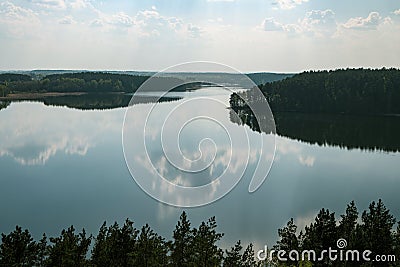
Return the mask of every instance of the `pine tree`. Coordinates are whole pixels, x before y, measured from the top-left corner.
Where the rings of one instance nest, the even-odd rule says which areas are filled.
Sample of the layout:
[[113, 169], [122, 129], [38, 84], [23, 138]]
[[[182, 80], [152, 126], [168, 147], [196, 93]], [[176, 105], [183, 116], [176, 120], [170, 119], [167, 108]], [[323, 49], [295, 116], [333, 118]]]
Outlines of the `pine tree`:
[[351, 201], [347, 206], [346, 211], [344, 215], [341, 215], [341, 219], [339, 223], [338, 230], [338, 237], [346, 239], [348, 244], [348, 248], [353, 248], [355, 244], [356, 240], [356, 229], [358, 217], [358, 211], [357, 209], [354, 201]]
[[185, 211], [183, 211], [173, 233], [173, 240], [171, 244], [171, 262], [173, 266], [183, 266], [181, 267], [189, 266], [191, 260], [193, 248], [193, 234], [191, 229], [190, 224]]
[[220, 266], [222, 262], [223, 258], [223, 251], [218, 247], [216, 243], [223, 237], [223, 234], [216, 231], [217, 226], [216, 222], [215, 217], [211, 217], [207, 222], [202, 222], [198, 229], [193, 229], [194, 242], [193, 247], [193, 264], [196, 266], [210, 267], [211, 266]]
[[[277, 249], [286, 251], [286, 255], [289, 255], [290, 251], [294, 250], [298, 251], [299, 249], [299, 241], [296, 235], [297, 226], [295, 224], [293, 218], [291, 218], [285, 227], [281, 229], [278, 229], [278, 235], [280, 239], [280, 240], [277, 241]], [[297, 263], [297, 259], [296, 261], [288, 260], [287, 264], [292, 264], [296, 265]]]
[[38, 257], [37, 252], [38, 246], [27, 229], [22, 232], [22, 228], [16, 225], [16, 229], [8, 235], [2, 234], [2, 243], [0, 246], [0, 266], [35, 266], [38, 262]]
[[61, 235], [55, 238], [50, 238], [50, 242], [54, 244], [49, 246], [49, 256], [47, 260], [46, 265], [51, 266], [87, 266], [89, 262], [85, 259], [91, 242], [91, 236], [87, 237], [84, 228], [80, 234], [75, 234], [75, 230], [73, 225], [66, 230], [62, 230]]
[[390, 211], [386, 208], [381, 199], [380, 198], [376, 204], [374, 201], [369, 205], [368, 211], [364, 211], [362, 215], [362, 223], [361, 228], [363, 235], [364, 243], [366, 247], [364, 248], [371, 250], [375, 254], [388, 254], [393, 253], [394, 241], [392, 233], [392, 229], [396, 222], [394, 216], [390, 214]]
[[107, 228], [105, 221], [99, 231], [99, 233], [95, 239], [95, 243], [92, 252], [92, 264], [95, 266], [128, 266], [129, 262], [131, 261], [130, 256], [134, 253], [136, 245], [136, 241], [138, 233], [138, 230], [134, 228], [133, 222], [127, 219], [121, 229], [116, 222], [111, 226]]
[[241, 252], [243, 248], [241, 245], [240, 239], [230, 250], [225, 250], [226, 256], [224, 259], [223, 266], [226, 267], [241, 267], [242, 261], [242, 257]]
[[129, 266], [141, 266], [145, 267], [156, 266], [166, 266], [168, 261], [167, 260], [167, 256], [168, 250], [166, 245], [164, 239], [153, 231], [147, 223], [145, 226], [143, 226], [137, 240], [134, 253], [129, 254], [130, 257]]

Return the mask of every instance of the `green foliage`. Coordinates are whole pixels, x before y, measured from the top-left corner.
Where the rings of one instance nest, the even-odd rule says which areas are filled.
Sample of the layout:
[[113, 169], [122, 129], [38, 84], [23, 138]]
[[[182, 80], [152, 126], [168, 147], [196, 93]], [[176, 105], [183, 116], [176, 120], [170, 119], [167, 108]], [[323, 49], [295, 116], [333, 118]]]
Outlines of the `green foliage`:
[[[357, 229], [358, 211], [354, 201], [351, 201], [347, 206], [346, 210], [344, 215], [341, 215], [341, 219], [339, 222], [338, 228], [338, 232], [340, 236], [339, 238], [343, 238], [347, 240], [349, 244], [355, 244], [357, 241], [357, 236], [356, 231]], [[350, 245], [348, 248], [351, 249]]]
[[[66, 230], [62, 230], [60, 237], [50, 238], [50, 245], [45, 235], [39, 242], [35, 242], [27, 230], [23, 231], [20, 226], [8, 235], [2, 234], [2, 242], [0, 246], [0, 266], [115, 266], [191, 266], [257, 267], [267, 263], [259, 262], [255, 257], [255, 252], [251, 243], [244, 250], [240, 240], [231, 248], [224, 251], [217, 244], [224, 235], [218, 232], [215, 217], [201, 223], [198, 228], [192, 228], [185, 212], [183, 212], [173, 232], [172, 241], [167, 241], [151, 229], [148, 223], [139, 230], [133, 226], [133, 222], [127, 219], [122, 227], [115, 223], [108, 227], [105, 222], [100, 228], [89, 258], [88, 251], [92, 237], [86, 237], [85, 230], [77, 234], [72, 226]], [[321, 250], [331, 248], [337, 248], [336, 240], [344, 237], [347, 241], [346, 249], [369, 250], [373, 251], [373, 255], [394, 255], [400, 259], [400, 222], [394, 232], [395, 220], [381, 200], [370, 204], [369, 209], [363, 212], [359, 224], [358, 217], [358, 211], [354, 201], [348, 204], [345, 212], [336, 223], [335, 215], [326, 209], [321, 209], [313, 222], [297, 235], [297, 226], [292, 218], [283, 228], [278, 230], [279, 239], [273, 250], [286, 250], [286, 257], [292, 249], [298, 251], [309, 250], [315, 250], [317, 257], [321, 255]], [[273, 265], [281, 266], [379, 266], [378, 262], [373, 263], [330, 261], [328, 257], [324, 257], [324, 261], [315, 261], [311, 259], [279, 262], [275, 254]], [[385, 262], [385, 266], [397, 266], [392, 263]]]
[[[350, 202], [337, 225], [334, 214], [323, 208], [319, 212], [314, 221], [296, 236], [296, 230], [297, 228], [292, 218], [284, 228], [278, 230], [279, 239], [275, 248], [287, 251], [294, 249], [298, 251], [309, 250], [315, 250], [317, 258], [321, 255], [321, 251], [330, 248], [337, 249], [336, 241], [340, 238], [344, 238], [347, 242], [346, 250], [356, 250], [360, 251], [369, 250], [373, 252], [371, 259], [376, 255], [395, 255], [398, 260], [400, 257], [400, 223], [397, 228], [397, 232], [392, 230], [396, 222], [393, 216], [383, 203], [381, 199], [377, 203], [373, 202], [369, 205], [369, 209], [363, 212], [361, 218], [361, 223], [358, 222], [358, 211], [354, 201]], [[380, 264], [376, 262], [371, 265], [370, 263], [330, 261], [326, 253], [323, 261], [308, 261], [310, 260], [295, 262], [279, 262], [278, 266], [327, 266], [329, 265], [338, 266], [397, 266], [392, 263], [386, 262]]]
[[[23, 93], [52, 92], [61, 92], [66, 93], [70, 92], [103, 93], [121, 92], [132, 93], [136, 91], [150, 76], [106, 73], [108, 72], [83, 72], [79, 73], [72, 73], [54, 74], [48, 75], [39, 80], [34, 80], [28, 75], [6, 74], [0, 75], [0, 84], [4, 85], [8, 91]], [[152, 80], [161, 84], [169, 83], [172, 84], [179, 83], [182, 81], [175, 78], [169, 77], [159, 77]], [[175, 90], [185, 91], [186, 87], [184, 86]], [[0, 94], [6, 91], [4, 90], [0, 90]]]
[[4, 97], [8, 95], [7, 94], [9, 93], [9, 91], [6, 85], [4, 85], [0, 84], [0, 97]]
[[[276, 249], [279, 250], [285, 250], [288, 256], [291, 250], [299, 250], [299, 241], [296, 234], [297, 227], [294, 222], [293, 218], [291, 218], [285, 227], [281, 229], [278, 229], [278, 235], [280, 239], [277, 242]], [[297, 264], [297, 261], [293, 261], [289, 260], [287, 264]]]
[[255, 253], [253, 247], [254, 246], [250, 243], [245, 250], [242, 256], [242, 261], [241, 266], [244, 267], [260, 266], [261, 264], [255, 260]]
[[133, 222], [127, 219], [121, 229], [117, 223], [115, 223], [111, 226], [107, 228], [106, 222], [100, 227], [99, 233], [95, 239], [95, 243], [92, 252], [92, 264], [95, 266], [127, 266], [130, 259], [129, 254], [135, 249], [138, 232], [133, 226]]
[[226, 256], [224, 257], [223, 266], [226, 267], [242, 267], [261, 266], [261, 263], [256, 261], [255, 257], [255, 253], [253, 249], [253, 245], [249, 244], [242, 254], [242, 250], [243, 248], [240, 241], [239, 241], [229, 250], [225, 250], [225, 252]]
[[[259, 86], [262, 91], [265, 95], [273, 111], [288, 111], [322, 113], [374, 114], [400, 113], [400, 106], [396, 104], [400, 101], [400, 70], [383, 68], [378, 70], [364, 69], [343, 69], [332, 71], [313, 71], [300, 73], [280, 81], [271, 82]], [[251, 90], [241, 95], [246, 99], [253, 101], [258, 101], [255, 97], [254, 91]], [[235, 105], [244, 105], [239, 100]]]
[[235, 245], [235, 246], [230, 249], [225, 251], [226, 255], [225, 259], [224, 260], [223, 266], [236, 267], [240, 267], [242, 263], [242, 257], [241, 252], [243, 248], [240, 241], [238, 241]]
[[400, 222], [398, 222], [397, 230], [395, 234], [394, 233], [395, 247], [395, 255], [398, 257], [400, 257]]
[[2, 234], [2, 243], [0, 246], [0, 266], [28, 266], [41, 265], [45, 254], [46, 242], [46, 237], [44, 236], [42, 240], [38, 243], [35, 242], [32, 237], [28, 230], [22, 231], [21, 227], [17, 226], [15, 230], [8, 235]]
[[62, 230], [60, 237], [50, 238], [51, 245], [48, 247], [49, 255], [45, 265], [52, 266], [87, 266], [88, 264], [86, 257], [89, 247], [91, 243], [91, 236], [87, 238], [84, 228], [81, 233], [75, 234], [75, 230], [73, 225], [66, 230]]
[[194, 238], [193, 241], [193, 262], [195, 266], [205, 266], [203, 267], [212, 266], [220, 266], [222, 262], [223, 258], [223, 253], [222, 249], [218, 247], [216, 243], [223, 237], [223, 234], [216, 231], [217, 226], [216, 222], [215, 217], [211, 217], [207, 222], [202, 222], [198, 229], [194, 228], [193, 233]]
[[134, 251], [130, 253], [130, 262], [129, 266], [141, 266], [145, 267], [152, 266], [166, 266], [168, 261], [167, 255], [168, 249], [164, 239], [153, 231], [147, 223], [146, 225], [142, 227], [140, 234], [138, 237], [136, 245]]
[[393, 240], [392, 230], [396, 222], [395, 218], [385, 206], [380, 198], [377, 203], [373, 202], [369, 205], [369, 209], [363, 212], [362, 217], [362, 221], [361, 230], [363, 234], [363, 243], [366, 249], [369, 248], [373, 248], [375, 254], [392, 254], [393, 250], [394, 238]]
[[19, 81], [28, 81], [32, 80], [32, 77], [28, 75], [23, 74], [7, 73], [2, 73], [4, 74], [0, 74], [0, 83], [7, 83]]
[[171, 264], [174, 266], [180, 266], [182, 267], [189, 266], [192, 258], [191, 256], [193, 252], [193, 241], [194, 237], [191, 229], [190, 224], [185, 211], [183, 211], [173, 233], [173, 240], [171, 244]]
[[[302, 249], [307, 250], [314, 250], [316, 253], [316, 255], [321, 255], [322, 250], [326, 249], [330, 247], [336, 247], [336, 242], [338, 238], [336, 223], [334, 213], [329, 213], [331, 212], [327, 209], [322, 208], [316, 217], [314, 222], [309, 225], [305, 227], [304, 235], [300, 241], [302, 245]], [[331, 264], [330, 258], [325, 258], [323, 262], [317, 262], [314, 266], [325, 266]]]

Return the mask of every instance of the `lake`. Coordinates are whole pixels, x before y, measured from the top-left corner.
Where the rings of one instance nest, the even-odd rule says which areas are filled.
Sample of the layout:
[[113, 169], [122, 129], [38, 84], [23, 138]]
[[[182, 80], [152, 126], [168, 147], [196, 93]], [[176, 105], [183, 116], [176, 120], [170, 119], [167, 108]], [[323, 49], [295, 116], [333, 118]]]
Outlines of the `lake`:
[[[116, 96], [112, 99], [103, 96], [102, 100], [80, 97], [56, 98], [41, 102], [14, 102], [0, 110], [0, 232], [8, 233], [18, 225], [29, 229], [35, 238], [39, 239], [44, 231], [49, 236], [58, 236], [61, 230], [73, 224], [76, 229], [86, 228], [87, 232], [96, 234], [103, 221], [121, 223], [127, 218], [133, 219], [137, 228], [147, 223], [158, 233], [169, 239], [182, 210], [186, 210], [193, 227], [212, 216], [216, 216], [219, 230], [225, 233], [221, 246], [230, 246], [240, 239], [245, 243], [253, 242], [256, 250], [263, 248], [264, 244], [273, 245], [277, 239], [277, 229], [283, 227], [292, 216], [300, 229], [311, 222], [319, 210], [324, 207], [336, 212], [336, 218], [343, 214], [346, 206], [350, 201], [355, 200], [359, 211], [365, 210], [370, 202], [382, 198], [385, 204], [396, 217], [400, 219], [400, 160], [398, 135], [400, 122], [400, 117], [371, 117], [336, 115], [276, 114], [277, 133], [275, 158], [267, 179], [255, 193], [248, 193], [250, 174], [247, 169], [243, 178], [229, 194], [211, 204], [195, 208], [178, 208], [160, 203], [142, 191], [131, 175], [125, 162], [121, 136], [127, 101], [124, 97]], [[180, 176], [180, 183], [198, 186], [207, 183], [222, 173], [223, 162], [213, 166], [212, 176], [203, 174], [192, 180], [188, 177], [178, 175], [177, 169], [164, 164], [158, 140], [162, 121], [153, 116], [151, 137], [156, 141], [148, 143], [150, 153], [159, 169], [173, 182]], [[193, 92], [175, 93], [158, 104], [161, 112], [167, 112], [188, 100], [200, 97], [212, 97], [228, 105], [230, 93], [220, 88], [206, 88]], [[198, 157], [197, 145], [204, 131], [218, 139], [224, 137], [224, 132], [214, 125], [200, 122], [185, 130], [181, 144], [188, 157]], [[227, 125], [230, 132], [246, 130], [250, 144], [256, 146], [261, 134], [255, 128], [235, 122], [232, 118], [232, 110], [222, 107], [213, 110]], [[148, 109], [151, 104], [150, 94], [136, 108], [138, 112]], [[239, 167], [247, 162], [239, 154], [234, 160]], [[254, 168], [255, 161], [250, 158], [248, 168]], [[219, 140], [216, 148], [225, 146], [224, 140]], [[140, 159], [142, 155], [132, 150], [133, 155]]]

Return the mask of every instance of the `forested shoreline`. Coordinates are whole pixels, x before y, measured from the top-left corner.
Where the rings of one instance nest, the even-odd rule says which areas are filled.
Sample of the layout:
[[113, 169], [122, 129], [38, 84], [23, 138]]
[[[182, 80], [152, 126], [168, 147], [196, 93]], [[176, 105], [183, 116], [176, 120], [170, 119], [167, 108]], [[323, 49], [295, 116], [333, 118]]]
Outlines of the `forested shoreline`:
[[[113, 93], [117, 92], [132, 93], [136, 91], [144, 82], [155, 74], [150, 72], [139, 73], [121, 72], [114, 72], [106, 71], [102, 72], [90, 71], [29, 71], [31, 72], [11, 73], [0, 73], [0, 98], [5, 98], [10, 94], [19, 94], [24, 93], [33, 96], [49, 92], [68, 93], [74, 92], [95, 93]], [[193, 90], [212, 85], [215, 86], [211, 81], [218, 83], [223, 82], [223, 84], [241, 84], [246, 77], [251, 79], [257, 84], [269, 81], [277, 81], [293, 75], [291, 74], [261, 73], [253, 73], [242, 75], [227, 73], [165, 73], [153, 78], [152, 83], [162, 85], [163, 89], [167, 89], [168, 85], [185, 84], [173, 89], [173, 91], [180, 91]], [[148, 91], [153, 88], [147, 88]]]
[[[186, 213], [183, 211], [172, 233], [172, 239], [168, 240], [157, 233], [147, 224], [139, 229], [135, 228], [133, 221], [127, 219], [121, 227], [117, 223], [107, 226], [106, 221], [100, 228], [97, 236], [87, 235], [84, 229], [78, 233], [73, 226], [62, 231], [59, 237], [47, 237], [44, 233], [42, 239], [38, 241], [34, 240], [28, 230], [24, 230], [19, 226], [11, 233], [2, 235], [0, 249], [0, 266], [219, 266], [240, 267], [263, 266], [267, 263], [259, 261], [256, 256], [258, 250], [264, 248], [256, 248], [250, 243], [245, 249], [239, 240], [230, 249], [223, 249], [219, 246], [224, 234], [218, 231], [215, 216], [201, 223], [197, 228], [192, 227]], [[323, 249], [337, 248], [337, 239], [346, 239], [346, 249], [357, 250], [372, 250], [372, 256], [379, 255], [392, 255], [400, 260], [400, 224], [385, 206], [381, 199], [370, 204], [367, 210], [363, 211], [361, 217], [353, 200], [348, 204], [344, 214], [337, 220], [334, 213], [323, 207], [313, 221], [299, 232], [294, 220], [290, 219], [286, 226], [278, 230], [278, 242], [271, 249], [289, 252], [293, 250], [314, 250], [319, 256]], [[276, 256], [268, 262], [283, 266], [381, 266], [377, 262], [350, 261], [346, 262], [334, 261], [327, 257], [322, 261], [296, 260], [281, 262]], [[398, 262], [383, 262], [382, 266], [399, 266]]]
[[[400, 114], [400, 74], [400, 70], [392, 68], [388, 69], [383, 68], [381, 69], [343, 69], [328, 71], [307, 71], [282, 80], [263, 84], [258, 86], [266, 98], [273, 112], [284, 111], [312, 113], [333, 113], [356, 114]], [[254, 89], [231, 96], [231, 106], [235, 109], [241, 108], [246, 106], [244, 99], [250, 102], [259, 101], [256, 96]]]
[[[51, 74], [38, 79], [34, 79], [30, 76], [25, 74], [14, 74], [10, 73], [0, 74], [0, 97], [5, 97], [9, 94], [22, 93], [34, 93], [57, 92], [64, 93], [73, 92], [96, 93], [113, 93], [117, 92], [132, 93], [136, 91], [150, 76], [122, 74], [117, 74], [105, 72], [80, 72], [76, 73]], [[167, 85], [172, 84], [180, 84], [184, 81], [173, 77], [157, 77], [153, 82], [159, 82]], [[177, 91], [184, 91], [189, 88], [186, 86], [181, 86], [173, 90]]]

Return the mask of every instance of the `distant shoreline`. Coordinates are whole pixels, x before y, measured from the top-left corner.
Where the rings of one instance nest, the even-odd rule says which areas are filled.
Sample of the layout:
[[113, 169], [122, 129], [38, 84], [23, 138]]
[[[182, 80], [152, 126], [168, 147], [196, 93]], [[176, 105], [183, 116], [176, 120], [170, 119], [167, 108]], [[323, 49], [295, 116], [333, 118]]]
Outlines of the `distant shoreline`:
[[47, 97], [51, 97], [70, 96], [76, 96], [85, 95], [88, 93], [86, 92], [65, 92], [67, 93], [59, 92], [45, 92], [43, 93], [13, 93], [3, 97], [0, 97], [0, 100], [6, 101], [9, 100], [31, 100], [43, 98]]

